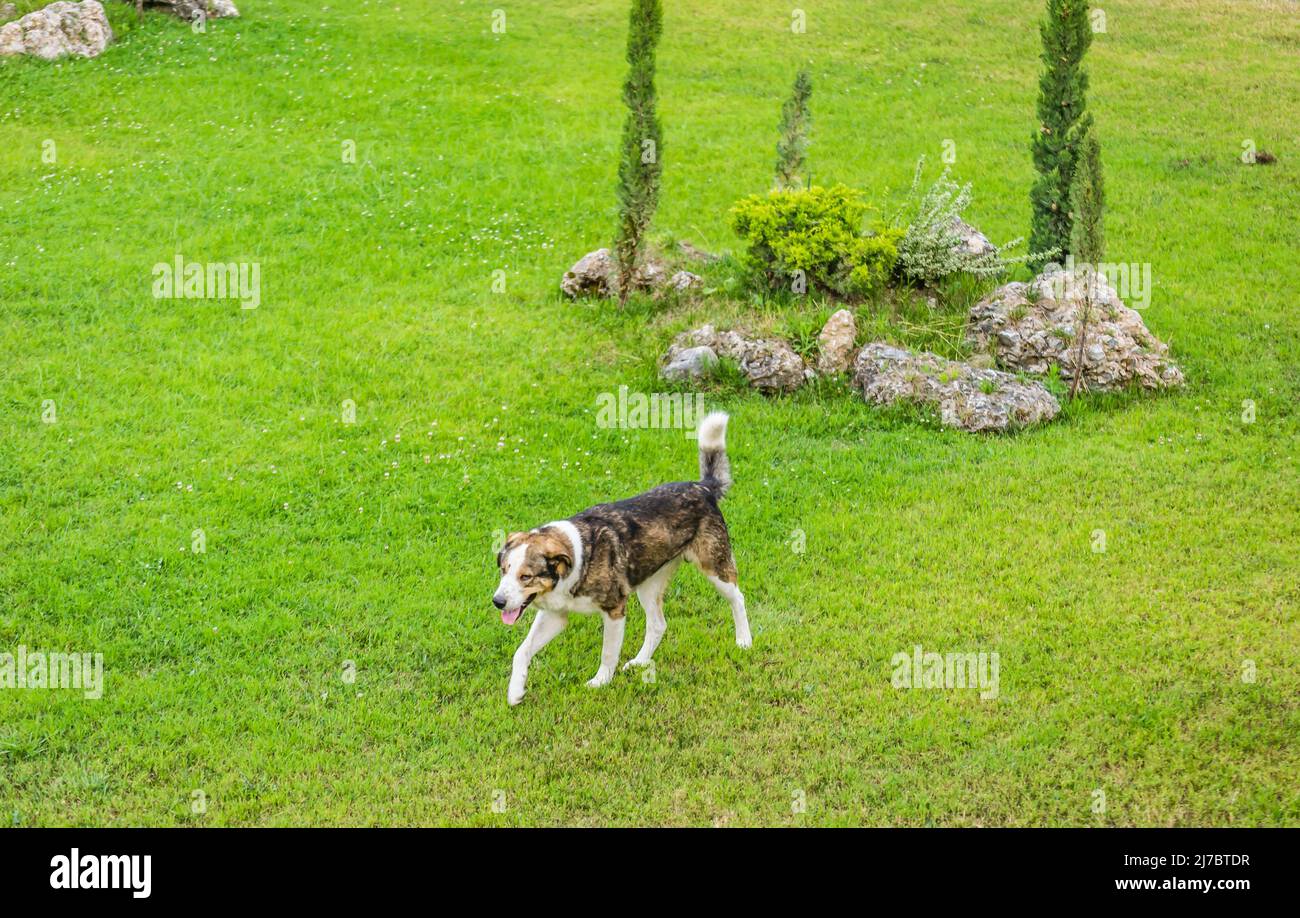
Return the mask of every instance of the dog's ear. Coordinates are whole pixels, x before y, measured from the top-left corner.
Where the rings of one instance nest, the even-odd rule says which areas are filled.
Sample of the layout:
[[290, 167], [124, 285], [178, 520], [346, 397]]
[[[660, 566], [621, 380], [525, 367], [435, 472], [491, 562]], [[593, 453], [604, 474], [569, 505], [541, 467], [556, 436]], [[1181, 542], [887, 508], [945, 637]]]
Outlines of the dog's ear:
[[553, 577], [557, 582], [565, 577], [572, 569], [573, 563], [572, 558], [567, 550], [561, 550], [553, 554], [547, 556], [548, 567]]
[[514, 543], [520, 538], [526, 534], [522, 532], [513, 532], [508, 535], [501, 549], [497, 554], [497, 566], [500, 567], [508, 550], [514, 547]]

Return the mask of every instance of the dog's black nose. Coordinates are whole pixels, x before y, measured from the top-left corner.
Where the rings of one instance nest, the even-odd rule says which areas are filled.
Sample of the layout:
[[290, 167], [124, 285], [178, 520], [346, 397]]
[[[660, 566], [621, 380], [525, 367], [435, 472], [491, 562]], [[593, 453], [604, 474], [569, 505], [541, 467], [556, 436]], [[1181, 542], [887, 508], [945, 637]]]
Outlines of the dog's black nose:
[[504, 608], [506, 604], [506, 600], [497, 596], [493, 596], [492, 601], [493, 605], [499, 610]]

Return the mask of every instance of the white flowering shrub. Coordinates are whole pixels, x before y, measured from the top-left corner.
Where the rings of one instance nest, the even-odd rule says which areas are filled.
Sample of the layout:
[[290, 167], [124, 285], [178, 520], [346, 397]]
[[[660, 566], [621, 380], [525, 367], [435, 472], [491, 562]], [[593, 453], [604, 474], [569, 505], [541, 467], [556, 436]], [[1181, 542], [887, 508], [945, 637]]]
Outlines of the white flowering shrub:
[[[962, 212], [972, 198], [970, 182], [960, 186], [951, 180], [947, 168], [919, 199], [917, 195], [924, 161], [923, 157], [917, 165], [910, 191], [900, 213], [904, 220], [894, 219], [907, 227], [898, 245], [897, 274], [914, 283], [931, 285], [946, 277], [960, 273], [981, 277], [1002, 275], [1013, 265], [1030, 260], [1034, 255], [1010, 256], [1006, 253], [1024, 241], [1021, 237], [982, 252], [973, 252], [967, 246], [959, 229]], [[1054, 253], [1039, 253], [1039, 257], [1051, 257]]]

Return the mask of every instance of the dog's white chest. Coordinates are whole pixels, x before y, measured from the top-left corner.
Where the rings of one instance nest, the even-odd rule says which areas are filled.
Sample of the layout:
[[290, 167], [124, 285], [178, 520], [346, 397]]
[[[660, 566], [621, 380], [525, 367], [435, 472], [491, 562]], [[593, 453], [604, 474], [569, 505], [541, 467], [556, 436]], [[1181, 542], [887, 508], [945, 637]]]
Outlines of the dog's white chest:
[[589, 597], [582, 596], [576, 598], [566, 591], [551, 591], [538, 599], [536, 604], [544, 610], [559, 613], [595, 613], [601, 610]]

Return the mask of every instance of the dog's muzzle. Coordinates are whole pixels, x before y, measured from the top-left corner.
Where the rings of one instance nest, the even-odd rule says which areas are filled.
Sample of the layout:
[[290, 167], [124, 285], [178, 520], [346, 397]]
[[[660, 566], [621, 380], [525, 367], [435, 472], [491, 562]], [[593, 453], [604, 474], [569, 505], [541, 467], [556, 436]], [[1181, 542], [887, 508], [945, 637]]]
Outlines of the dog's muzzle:
[[508, 625], [513, 625], [532, 601], [535, 596], [529, 595], [517, 608], [508, 608], [506, 598], [498, 594], [493, 596], [492, 601], [494, 606], [501, 611], [502, 622]]

